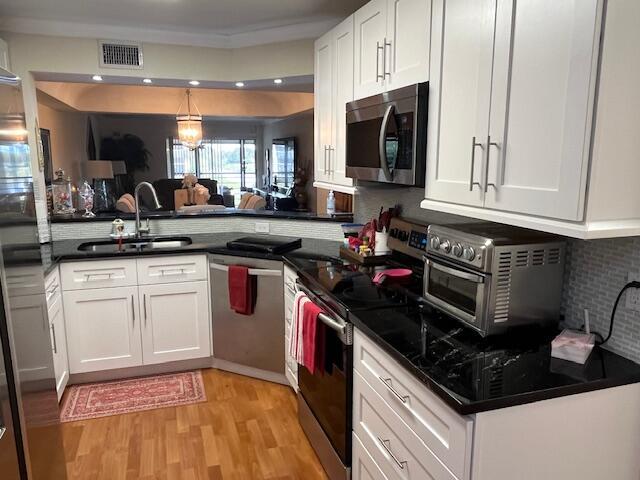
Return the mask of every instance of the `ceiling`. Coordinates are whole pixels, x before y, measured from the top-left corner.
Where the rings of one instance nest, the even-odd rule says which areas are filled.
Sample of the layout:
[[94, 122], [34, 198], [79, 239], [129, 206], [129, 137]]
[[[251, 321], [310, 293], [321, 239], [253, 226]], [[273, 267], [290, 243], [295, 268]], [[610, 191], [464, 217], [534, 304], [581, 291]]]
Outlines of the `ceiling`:
[[[59, 33], [73, 36], [74, 25], [84, 32], [87, 26], [94, 26], [99, 33], [110, 25], [114, 32], [124, 33], [128, 28], [139, 33], [146, 29], [153, 31], [207, 37], [213, 40], [230, 40], [228, 46], [236, 46], [232, 40], [235, 36], [244, 44], [250, 43], [247, 37], [253, 36], [262, 31], [282, 30], [287, 36], [282, 40], [293, 40], [292, 36], [310, 38], [317, 35], [313, 26], [323, 26], [335, 24], [362, 6], [368, 0], [139, 0], [0, 0], [0, 10], [3, 18], [0, 28], [28, 33], [48, 33], [58, 25]], [[29, 28], [39, 32], [28, 32]], [[310, 28], [298, 28], [303, 25]]]

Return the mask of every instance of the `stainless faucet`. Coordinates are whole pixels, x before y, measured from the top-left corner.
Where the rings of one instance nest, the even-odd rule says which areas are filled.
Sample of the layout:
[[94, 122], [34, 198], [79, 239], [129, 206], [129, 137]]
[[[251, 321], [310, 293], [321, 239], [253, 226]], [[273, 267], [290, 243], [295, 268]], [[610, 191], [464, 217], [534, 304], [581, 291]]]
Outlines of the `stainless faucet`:
[[142, 187], [147, 187], [151, 191], [155, 209], [161, 208], [161, 205], [158, 199], [157, 194], [152, 184], [148, 182], [140, 182], [135, 188], [134, 194], [135, 200], [136, 219], [135, 222], [135, 237], [139, 238], [150, 233], [149, 219], [147, 218], [145, 227], [141, 227], [140, 215], [139, 192]]

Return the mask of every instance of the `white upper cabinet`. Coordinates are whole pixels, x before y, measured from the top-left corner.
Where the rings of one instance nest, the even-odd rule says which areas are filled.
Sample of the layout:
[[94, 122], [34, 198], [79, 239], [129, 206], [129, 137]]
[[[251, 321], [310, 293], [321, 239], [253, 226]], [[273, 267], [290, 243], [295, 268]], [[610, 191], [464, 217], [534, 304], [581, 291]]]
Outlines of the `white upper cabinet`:
[[351, 16], [315, 42], [315, 147], [314, 185], [323, 188], [330, 188], [348, 193], [353, 193], [353, 179], [346, 177], [346, 104], [353, 100], [353, 74], [354, 70], [353, 55], [354, 42], [353, 27], [353, 16]]
[[7, 42], [1, 39], [0, 40], [0, 68], [7, 70], [10, 70], [9, 59], [9, 52]]
[[354, 91], [356, 99], [378, 94], [384, 91], [384, 80], [385, 76], [384, 63], [385, 40], [387, 25], [386, 15], [387, 11], [387, 0], [372, 0], [357, 11], [354, 15], [354, 30], [355, 34], [354, 53]]
[[[590, 162], [603, 4], [602, 0], [563, 1], [545, 0], [434, 0], [433, 4], [427, 172], [424, 208], [584, 238], [604, 237], [613, 230], [628, 231], [628, 217], [619, 225], [600, 221], [600, 225], [590, 224], [585, 207], [587, 200], [587, 183], [602, 185], [592, 174], [601, 162]], [[600, 202], [594, 195], [589, 207], [597, 209]], [[636, 220], [635, 233], [640, 229]]]
[[484, 186], [487, 191], [485, 207], [568, 220], [582, 220], [584, 212], [584, 198], [589, 155], [594, 86], [592, 73], [596, 68], [599, 37], [599, 17], [598, 0], [563, 1], [551, 0], [529, 0], [525, 1], [499, 0], [497, 8], [495, 49], [490, 126], [490, 144], [488, 154], [488, 179]]
[[495, 0], [437, 0], [433, 2], [432, 50], [442, 53], [432, 56], [431, 63], [429, 110], [426, 194], [427, 198], [456, 203], [478, 206], [482, 205], [484, 197], [482, 183], [486, 141], [488, 129], [491, 87], [491, 66], [494, 34]]
[[333, 31], [334, 75], [333, 87], [334, 91], [333, 126], [333, 141], [329, 153], [329, 163], [331, 175], [331, 182], [338, 185], [353, 186], [353, 179], [346, 176], [346, 103], [353, 101], [354, 79], [354, 54], [354, 30], [353, 17], [351, 16], [336, 27]]
[[355, 33], [354, 64], [354, 95], [356, 99], [362, 98], [405, 86], [426, 81], [429, 77], [430, 32], [431, 18], [431, 0], [372, 0], [354, 14]]
[[387, 46], [386, 69], [387, 75], [385, 79], [388, 90], [426, 81], [429, 77], [429, 59], [431, 8], [431, 1], [419, 0], [388, 0], [387, 11]]
[[329, 32], [315, 42], [314, 77], [314, 91], [315, 95], [314, 122], [315, 155], [314, 170], [314, 181], [328, 182], [330, 178], [329, 157], [329, 149], [332, 143], [334, 107], [333, 86], [333, 32]]

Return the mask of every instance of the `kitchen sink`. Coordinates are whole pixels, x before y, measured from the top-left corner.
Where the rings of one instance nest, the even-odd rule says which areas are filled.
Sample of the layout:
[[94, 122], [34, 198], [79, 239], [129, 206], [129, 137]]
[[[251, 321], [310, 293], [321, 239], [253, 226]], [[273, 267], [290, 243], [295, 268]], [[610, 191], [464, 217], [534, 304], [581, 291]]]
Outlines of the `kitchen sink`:
[[188, 237], [155, 237], [157, 238], [139, 239], [132, 239], [124, 240], [121, 245], [116, 241], [107, 241], [89, 242], [81, 244], [78, 248], [79, 251], [102, 253], [107, 253], [129, 251], [140, 251], [162, 249], [174, 249], [184, 247], [192, 244], [192, 239]]

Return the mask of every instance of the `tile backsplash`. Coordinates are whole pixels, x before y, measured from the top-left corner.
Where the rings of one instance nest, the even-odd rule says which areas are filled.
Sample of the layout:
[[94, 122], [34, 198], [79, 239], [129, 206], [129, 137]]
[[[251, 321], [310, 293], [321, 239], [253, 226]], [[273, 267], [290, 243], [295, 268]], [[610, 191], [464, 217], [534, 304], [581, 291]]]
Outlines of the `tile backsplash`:
[[[586, 307], [589, 311], [592, 330], [607, 336], [611, 312], [616, 297], [621, 288], [626, 284], [629, 272], [640, 272], [640, 237], [585, 241], [572, 239], [568, 239], [567, 254], [562, 309], [567, 325], [577, 328], [583, 324], [583, 312]], [[424, 188], [403, 188], [372, 185], [358, 188], [360, 193], [354, 197], [354, 221], [363, 223], [377, 216], [381, 205], [387, 208], [399, 203], [403, 208], [402, 215], [408, 218], [426, 222], [457, 223], [471, 220], [464, 218], [421, 209], [419, 205], [424, 196]], [[640, 363], [640, 313], [626, 309], [624, 296], [618, 307], [613, 334], [606, 348]]]

